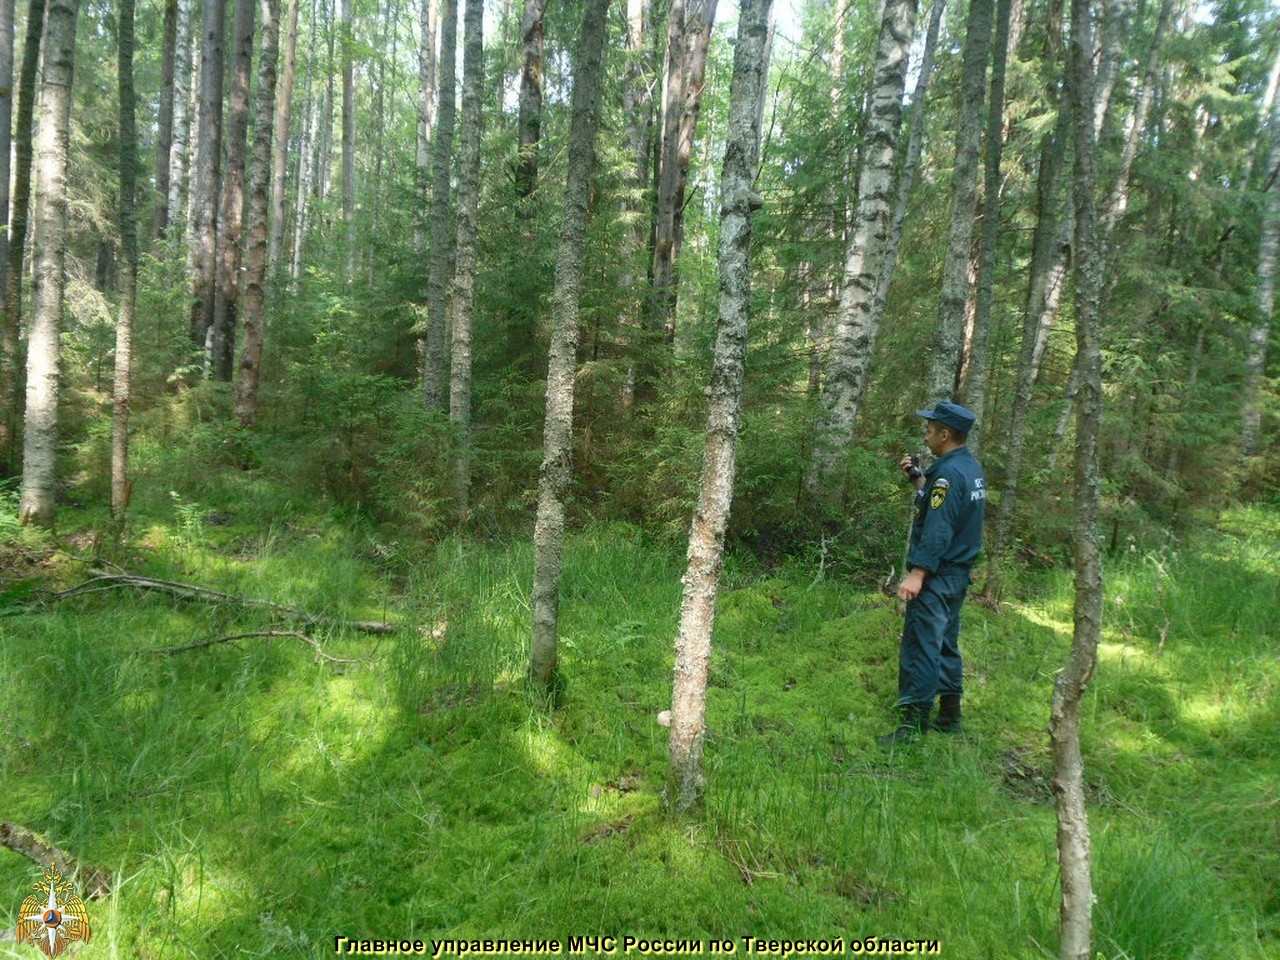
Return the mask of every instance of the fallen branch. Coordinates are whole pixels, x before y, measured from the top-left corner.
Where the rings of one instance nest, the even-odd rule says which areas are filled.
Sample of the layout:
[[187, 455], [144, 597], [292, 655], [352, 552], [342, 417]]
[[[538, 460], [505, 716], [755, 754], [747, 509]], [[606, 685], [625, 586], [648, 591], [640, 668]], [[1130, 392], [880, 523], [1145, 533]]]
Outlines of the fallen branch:
[[43, 866], [53, 863], [64, 876], [72, 881], [80, 894], [86, 899], [97, 899], [105, 896], [111, 892], [111, 876], [105, 871], [83, 863], [25, 827], [0, 819], [0, 845], [22, 855]]
[[359, 632], [389, 635], [397, 630], [394, 624], [376, 621], [353, 621], [315, 613], [269, 601], [226, 593], [187, 583], [149, 578], [127, 573], [117, 574], [93, 569], [93, 577], [73, 587], [52, 595], [48, 600], [57, 601], [115, 589], [130, 588], [160, 592], [182, 599], [199, 602], [222, 603], [268, 609], [289, 617], [298, 618], [309, 624], [334, 624], [348, 627]]
[[243, 639], [262, 638], [293, 637], [300, 640], [314, 649], [317, 661], [345, 664], [360, 662], [359, 660], [338, 658], [324, 652], [318, 642], [306, 634], [295, 631], [256, 631], [205, 640], [173, 647], [148, 649], [148, 653], [172, 655], [193, 650], [208, 648], [219, 644], [230, 643]]

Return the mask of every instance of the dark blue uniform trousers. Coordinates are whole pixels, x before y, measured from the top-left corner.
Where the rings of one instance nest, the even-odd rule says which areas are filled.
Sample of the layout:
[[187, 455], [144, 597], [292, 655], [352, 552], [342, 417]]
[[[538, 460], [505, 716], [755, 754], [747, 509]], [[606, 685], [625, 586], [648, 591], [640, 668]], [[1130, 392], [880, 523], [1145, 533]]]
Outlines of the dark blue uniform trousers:
[[969, 586], [969, 572], [966, 566], [927, 576], [921, 593], [906, 605], [905, 622], [900, 647], [899, 704], [920, 703], [932, 705], [936, 693], [961, 694], [963, 679], [962, 661], [958, 645], [961, 609]]

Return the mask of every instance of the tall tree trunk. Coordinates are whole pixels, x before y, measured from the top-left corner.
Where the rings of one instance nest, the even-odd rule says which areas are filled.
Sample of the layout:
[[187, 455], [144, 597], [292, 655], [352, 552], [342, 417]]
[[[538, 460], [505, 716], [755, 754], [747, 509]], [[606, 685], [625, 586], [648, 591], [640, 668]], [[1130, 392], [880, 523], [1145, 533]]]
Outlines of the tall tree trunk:
[[458, 203], [455, 271], [452, 292], [452, 334], [449, 417], [457, 433], [453, 472], [455, 504], [460, 521], [467, 517], [471, 461], [471, 341], [477, 252], [480, 150], [482, 126], [483, 64], [483, 0], [466, 0], [464, 16], [464, 48], [462, 110], [460, 125]]
[[[163, 27], [163, 40], [160, 99], [157, 120], [156, 157], [156, 204], [154, 212], [153, 231], [157, 237], [163, 237], [168, 227], [171, 171], [169, 162], [172, 149], [175, 107], [175, 100], [180, 97], [175, 82], [178, 33], [178, 0], [165, 0]], [[121, 15], [124, 16], [124, 0], [122, 0]]]
[[1073, 524], [1075, 576], [1074, 634], [1068, 662], [1055, 679], [1049, 731], [1054, 761], [1053, 787], [1058, 826], [1057, 839], [1061, 889], [1059, 960], [1088, 960], [1091, 954], [1093, 888], [1091, 883], [1090, 836], [1085, 799], [1079, 718], [1079, 705], [1095, 670], [1100, 632], [1103, 587], [1099, 543], [1100, 475], [1098, 449], [1102, 404], [1101, 354], [1097, 329], [1104, 267], [1097, 230], [1092, 44], [1089, 0], [1072, 0], [1070, 55], [1074, 149], [1073, 192], [1075, 213], [1074, 272], [1078, 391], [1075, 455], [1075, 514]]
[[[521, 28], [523, 51], [518, 123], [518, 153], [515, 172], [516, 193], [520, 200], [527, 200], [532, 197], [537, 186], [543, 91], [543, 21], [547, 0], [525, 0], [524, 14]], [[522, 208], [525, 218], [532, 218], [533, 210], [527, 207]]]
[[[997, 0], [995, 37], [988, 103], [982, 227], [978, 265], [972, 341], [963, 396], [965, 402], [979, 417], [978, 424], [984, 423], [989, 333], [994, 295], [996, 250], [999, 234], [1000, 200], [1002, 182], [1001, 167], [1004, 138], [1004, 102], [1006, 69], [1009, 47], [1011, 0]], [[969, 444], [976, 454], [981, 438], [981, 430], [970, 437]]]
[[[14, 53], [15, 27], [15, 0], [0, 0], [0, 323], [3, 322], [3, 298], [5, 291], [7, 268], [8, 234], [12, 137]], [[0, 335], [0, 367], [7, 363], [4, 338]], [[0, 399], [0, 413], [4, 412], [6, 405]], [[0, 447], [0, 458], [4, 453]]]
[[309, 218], [311, 200], [315, 193], [314, 184], [317, 155], [315, 144], [318, 137], [318, 127], [320, 112], [319, 99], [315, 91], [315, 75], [318, 63], [317, 52], [317, 0], [311, 0], [306, 87], [307, 107], [303, 133], [298, 154], [298, 177], [297, 198], [289, 270], [291, 288], [295, 290], [301, 273], [303, 249]]
[[28, 343], [23, 472], [20, 512], [20, 522], [52, 527], [55, 515], [56, 443], [59, 390], [59, 322], [63, 303], [68, 213], [67, 183], [76, 26], [78, 0], [50, 0], [44, 41], [43, 72], [38, 108], [38, 139], [35, 147], [37, 188], [32, 217], [35, 236], [33, 301]]
[[[235, 406], [236, 419], [244, 427], [251, 427], [256, 419], [264, 335], [264, 315], [269, 247], [268, 229], [271, 182], [273, 178], [273, 142], [279, 119], [276, 98], [277, 69], [279, 54], [279, 0], [258, 0], [261, 6], [262, 31], [256, 97], [253, 149], [248, 199], [247, 236], [242, 307], [244, 334], [240, 360]], [[296, 10], [296, 0], [290, 0], [291, 18]]]
[[[138, 268], [138, 250], [137, 221], [135, 205], [138, 159], [133, 61], [134, 55], [134, 0], [120, 0], [118, 44], [118, 67], [120, 162], [119, 206], [122, 262], [120, 303], [116, 331], [112, 433], [111, 498], [112, 512], [117, 521], [123, 520], [130, 494], [128, 459], [133, 337]], [[166, 45], [169, 41], [168, 6], [166, 12]], [[168, 149], [167, 143], [162, 153], [167, 165]], [[172, 77], [169, 78], [169, 95], [172, 99]]]
[[896, 146], [900, 131], [905, 80], [916, 15], [916, 0], [887, 0], [880, 27], [872, 83], [871, 106], [866, 127], [855, 224], [847, 250], [843, 284], [826, 364], [823, 404], [805, 484], [812, 495], [830, 504], [843, 497], [842, 456], [850, 440], [878, 329], [873, 326], [873, 299], [882, 269], [890, 218]]
[[355, 109], [355, 40], [352, 21], [351, 0], [339, 0], [341, 21], [342, 61], [342, 142], [341, 165], [342, 213], [346, 237], [346, 279], [349, 284], [354, 279], [355, 255], [355, 200], [354, 159], [356, 126]]
[[761, 104], [767, 80], [769, 0], [741, 0], [730, 102], [730, 121], [721, 183], [722, 199], [718, 259], [720, 282], [719, 320], [711, 383], [707, 430], [699, 495], [691, 526], [675, 664], [669, 749], [669, 794], [677, 810], [687, 810], [699, 804], [704, 779], [701, 770], [705, 721], [706, 688], [725, 533], [732, 502], [751, 300], [750, 270], [752, 186], [758, 162]]
[[208, 339], [213, 323], [217, 260], [217, 215], [220, 184], [222, 141], [222, 112], [225, 0], [206, 0], [201, 50], [200, 90], [197, 129], [198, 148], [192, 203], [194, 219], [192, 258], [192, 312], [191, 335], [193, 346], [209, 355]]
[[1104, 0], [1100, 35], [1095, 42], [1095, 56], [1098, 64], [1095, 82], [1094, 125], [1095, 137], [1101, 138], [1111, 125], [1110, 118], [1114, 108], [1113, 92], [1120, 74], [1125, 52], [1125, 43], [1129, 38], [1133, 9], [1133, 0]]
[[217, 232], [218, 264], [212, 337], [211, 361], [216, 380], [230, 383], [233, 376], [243, 238], [243, 215], [252, 54], [256, 0], [236, 0], [235, 17], [233, 77], [228, 106], [226, 163], [220, 200], [221, 208]]
[[416, 201], [413, 248], [418, 255], [423, 251], [428, 223], [427, 215], [429, 190], [431, 183], [430, 150], [434, 125], [437, 77], [434, 27], [439, 16], [434, 16], [437, 0], [419, 0], [420, 8], [419, 87], [416, 150]]
[[190, 99], [192, 80], [191, 25], [192, 0], [177, 0], [177, 10], [174, 67], [173, 132], [169, 155], [164, 161], [169, 167], [168, 180], [169, 192], [166, 205], [168, 222], [178, 228], [179, 238], [183, 236], [188, 220], [188, 196], [189, 150], [191, 142], [191, 120]]
[[1274, 312], [1274, 298], [1277, 256], [1280, 251], [1280, 186], [1274, 182], [1275, 171], [1280, 170], [1280, 106], [1276, 106], [1270, 118], [1272, 144], [1267, 163], [1265, 184], [1267, 188], [1262, 214], [1262, 227], [1258, 258], [1255, 300], [1256, 311], [1254, 323], [1250, 331], [1245, 376], [1241, 448], [1243, 456], [1252, 457], [1258, 453], [1263, 403], [1263, 391], [1272, 316]]
[[425, 405], [428, 410], [437, 411], [445, 408], [446, 375], [447, 289], [449, 266], [451, 261], [450, 229], [451, 172], [456, 111], [455, 98], [456, 81], [455, 77], [457, 0], [441, 0], [441, 15], [437, 123], [432, 153], [432, 196], [430, 238], [431, 245], [427, 296], [427, 328], [425, 340], [423, 380]]
[[583, 280], [590, 183], [595, 163], [595, 148], [608, 0], [587, 0], [575, 64], [564, 206], [552, 305], [552, 334], [547, 381], [543, 458], [540, 471], [538, 508], [534, 536], [535, 564], [532, 596], [531, 677], [549, 691], [553, 689], [557, 659], [558, 615], [563, 554], [565, 501], [572, 475], [572, 426], [579, 324], [579, 305]]
[[993, 0], [971, 0], [963, 52], [959, 111], [956, 122], [955, 158], [952, 179], [952, 206], [947, 248], [944, 257], [942, 286], [927, 389], [929, 401], [952, 400], [957, 392], [966, 311], [969, 297], [969, 279], [982, 123], [982, 112], [992, 31]]
[[664, 92], [658, 157], [651, 325], [652, 330], [660, 331], [668, 344], [674, 343], [678, 286], [677, 266], [683, 237], [683, 214], [687, 181], [702, 98], [707, 55], [718, 0], [672, 0], [668, 16], [668, 41], [664, 77]]
[[[274, 110], [273, 127], [272, 172], [270, 190], [270, 223], [268, 236], [267, 269], [268, 275], [273, 277], [277, 274], [284, 237], [286, 184], [289, 136], [296, 71], [299, 0], [287, 0], [283, 71], [279, 75], [279, 86]], [[257, 144], [255, 139], [255, 160], [257, 155]], [[299, 204], [302, 196], [299, 192]]]
[[16, 425], [21, 418], [19, 363], [19, 335], [22, 313], [21, 304], [24, 252], [26, 243], [33, 169], [33, 123], [37, 75], [46, 9], [45, 0], [30, 0], [21, 69], [14, 142], [15, 170], [6, 259], [3, 327], [0, 331], [0, 462], [7, 460], [17, 435]]
[[316, 199], [325, 200], [329, 193], [332, 169], [332, 148], [335, 96], [335, 52], [336, 32], [334, 25], [336, 0], [321, 0], [326, 33], [327, 58], [324, 74], [326, 84], [318, 136], [316, 140], [316, 153], [314, 186]]

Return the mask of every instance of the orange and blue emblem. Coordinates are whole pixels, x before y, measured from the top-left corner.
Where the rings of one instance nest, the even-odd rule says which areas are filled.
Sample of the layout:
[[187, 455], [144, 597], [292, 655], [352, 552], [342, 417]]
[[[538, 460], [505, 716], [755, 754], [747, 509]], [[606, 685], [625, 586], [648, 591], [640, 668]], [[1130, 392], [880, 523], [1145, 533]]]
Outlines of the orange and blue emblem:
[[58, 957], [72, 941], [89, 941], [91, 931], [84, 902], [73, 890], [70, 884], [52, 862], [42, 881], [33, 884], [38, 893], [26, 897], [20, 909], [16, 929], [16, 938], [19, 943], [29, 943], [37, 947], [48, 957]]

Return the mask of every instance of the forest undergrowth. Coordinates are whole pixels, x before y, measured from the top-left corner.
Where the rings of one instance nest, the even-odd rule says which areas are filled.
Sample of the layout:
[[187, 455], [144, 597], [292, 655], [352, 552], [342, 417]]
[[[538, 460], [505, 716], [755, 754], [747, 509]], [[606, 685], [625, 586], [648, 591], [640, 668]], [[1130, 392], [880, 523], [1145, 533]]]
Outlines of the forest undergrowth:
[[[59, 539], [18, 527], [12, 494], [0, 503], [0, 820], [23, 825], [113, 876], [111, 894], [89, 902], [93, 940], [74, 949], [81, 958], [332, 957], [336, 938], [396, 940], [617, 937], [723, 940], [842, 937], [939, 940], [944, 957], [1054, 957], [1058, 896], [1047, 723], [1053, 677], [1071, 642], [1071, 577], [1063, 566], [1023, 572], [998, 611], [970, 602], [962, 642], [967, 658], [966, 731], [883, 752], [873, 741], [891, 722], [900, 618], [889, 600], [808, 563], [729, 557], [719, 606], [709, 699], [706, 808], [695, 818], [671, 819], [662, 806], [667, 740], [656, 716], [668, 706], [683, 551], [631, 524], [591, 523], [568, 541], [561, 611], [563, 702], [554, 712], [526, 686], [532, 548], [527, 540], [477, 542], [456, 535], [413, 554], [373, 525], [331, 514], [243, 476], [203, 499], [168, 491], [140, 505], [118, 542], [102, 517], [68, 507]], [[1280, 957], [1280, 652], [1280, 516], [1274, 508], [1236, 508], [1195, 538], [1108, 556], [1105, 641], [1082, 715], [1097, 899], [1095, 949], [1105, 959]], [[294, 612], [112, 586], [56, 599], [56, 591], [120, 570], [285, 605]], [[41, 868], [0, 847], [0, 957], [30, 957], [32, 948], [11, 942], [16, 913]], [[394, 623], [388, 635], [351, 630], [353, 620]]]

